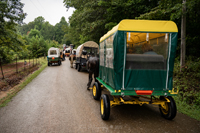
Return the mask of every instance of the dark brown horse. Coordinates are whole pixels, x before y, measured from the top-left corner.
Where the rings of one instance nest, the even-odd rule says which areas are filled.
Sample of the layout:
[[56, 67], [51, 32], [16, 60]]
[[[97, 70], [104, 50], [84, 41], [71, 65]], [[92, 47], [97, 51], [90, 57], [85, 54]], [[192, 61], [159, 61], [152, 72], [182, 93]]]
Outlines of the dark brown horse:
[[97, 82], [96, 77], [100, 76], [99, 75], [99, 58], [97, 57], [89, 57], [88, 61], [87, 62], [88, 69], [89, 75], [89, 81], [87, 85], [87, 89], [89, 90], [89, 88], [93, 79], [92, 76], [92, 74], [94, 74], [95, 82]]

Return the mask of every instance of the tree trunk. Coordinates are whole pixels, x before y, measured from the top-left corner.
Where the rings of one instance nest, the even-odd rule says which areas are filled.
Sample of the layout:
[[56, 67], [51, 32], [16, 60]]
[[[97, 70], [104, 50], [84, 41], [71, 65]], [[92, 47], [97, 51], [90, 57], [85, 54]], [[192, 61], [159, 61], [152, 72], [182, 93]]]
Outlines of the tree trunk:
[[0, 57], [0, 62], [1, 70], [3, 78], [1, 79], [4, 79], [4, 76], [2, 66], [2, 59]]
[[181, 70], [185, 65], [185, 61], [186, 49], [186, 39], [185, 41], [186, 33], [186, 0], [183, 0], [182, 16], [181, 29], [181, 51], [180, 66], [180, 72]]

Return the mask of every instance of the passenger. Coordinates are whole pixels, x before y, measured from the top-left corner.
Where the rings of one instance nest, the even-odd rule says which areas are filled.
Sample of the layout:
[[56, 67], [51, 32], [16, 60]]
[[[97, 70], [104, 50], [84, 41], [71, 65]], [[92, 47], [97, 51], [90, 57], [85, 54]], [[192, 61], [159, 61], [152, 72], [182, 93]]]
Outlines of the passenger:
[[73, 62], [75, 59], [75, 52], [73, 52], [69, 57], [70, 63], [70, 67], [73, 68]]
[[147, 42], [143, 44], [142, 48], [143, 54], [148, 54], [157, 55], [157, 53], [153, 51], [153, 49], [151, 45]]
[[63, 50], [63, 58], [65, 61], [65, 50]]

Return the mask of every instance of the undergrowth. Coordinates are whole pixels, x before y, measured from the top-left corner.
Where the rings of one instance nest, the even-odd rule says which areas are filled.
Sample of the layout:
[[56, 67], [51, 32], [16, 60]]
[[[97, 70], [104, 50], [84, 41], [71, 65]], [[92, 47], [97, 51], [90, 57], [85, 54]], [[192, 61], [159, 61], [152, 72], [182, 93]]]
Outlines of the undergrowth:
[[179, 93], [175, 98], [174, 96], [177, 105], [178, 111], [185, 114], [189, 115], [189, 116], [198, 120], [200, 120], [200, 58], [190, 58], [192, 57], [188, 58], [185, 65], [180, 72], [180, 63], [177, 57], [176, 61], [175, 59], [174, 70], [174, 88], [178, 88], [179, 89]]

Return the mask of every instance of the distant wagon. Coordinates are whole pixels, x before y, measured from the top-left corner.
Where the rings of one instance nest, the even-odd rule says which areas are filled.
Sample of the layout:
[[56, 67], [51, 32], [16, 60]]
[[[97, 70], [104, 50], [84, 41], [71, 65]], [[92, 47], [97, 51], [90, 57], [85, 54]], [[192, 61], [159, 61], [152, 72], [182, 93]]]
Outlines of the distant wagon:
[[68, 57], [69, 57], [71, 48], [69, 47], [65, 49], [65, 56]]
[[[95, 82], [92, 89], [93, 91], [93, 97], [97, 100], [101, 98], [100, 105], [100, 113], [103, 120], [109, 119], [110, 113], [110, 108], [117, 105], [126, 104], [140, 104], [138, 105], [149, 104], [158, 105], [162, 116], [167, 119], [172, 120], [176, 115], [176, 105], [174, 99], [171, 97], [176, 95], [179, 92], [173, 88], [173, 73], [175, 54], [176, 50], [178, 29], [175, 23], [171, 21], [164, 21], [142, 20], [122, 20], [118, 25], [114, 27], [102, 37], [101, 36], [99, 50], [100, 48], [100, 61], [98, 82]], [[108, 90], [113, 99], [110, 99], [107, 94], [101, 95], [102, 89]], [[128, 98], [125, 100], [124, 98]]]
[[57, 48], [51, 47], [48, 51], [48, 66], [49, 66], [53, 64], [58, 64], [60, 67], [61, 63], [61, 59], [62, 60], [60, 55], [60, 51], [59, 48]]
[[87, 69], [86, 63], [90, 56], [98, 56], [99, 52], [99, 45], [96, 43], [92, 41], [87, 41], [89, 42], [86, 42], [80, 45], [76, 50], [76, 64], [75, 68], [79, 71], [86, 69], [85, 70]]

